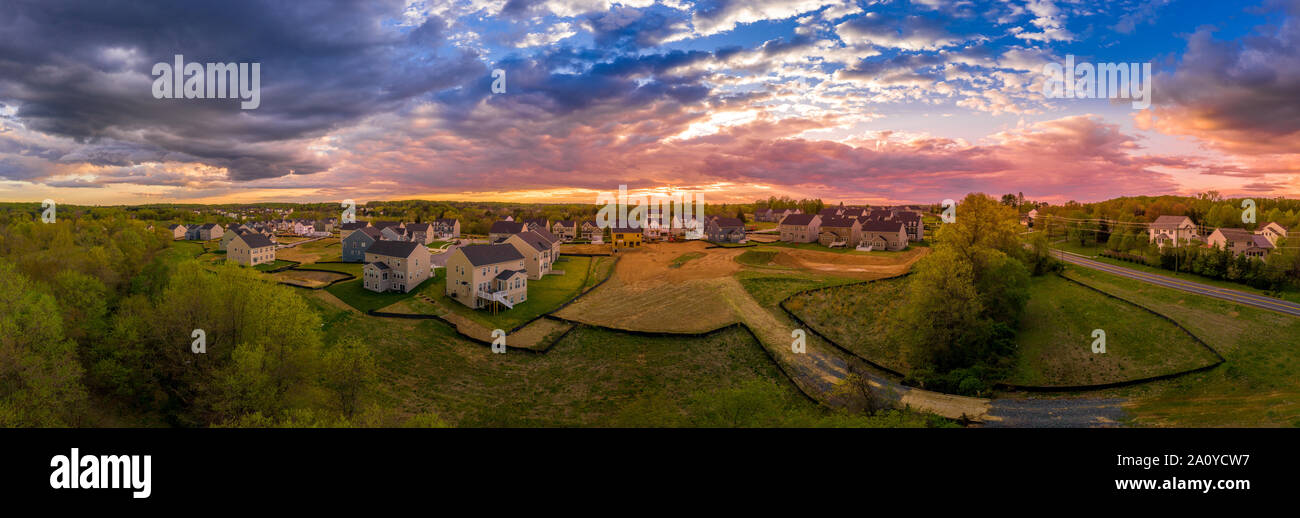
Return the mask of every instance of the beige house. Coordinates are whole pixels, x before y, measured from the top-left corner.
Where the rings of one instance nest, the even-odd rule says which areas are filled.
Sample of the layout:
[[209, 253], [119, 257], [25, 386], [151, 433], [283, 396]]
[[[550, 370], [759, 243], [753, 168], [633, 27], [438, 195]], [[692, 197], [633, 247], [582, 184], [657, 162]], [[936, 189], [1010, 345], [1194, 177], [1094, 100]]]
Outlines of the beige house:
[[276, 245], [267, 237], [261, 234], [250, 232], [240, 234], [232, 232], [233, 238], [228, 242], [226, 259], [245, 266], [254, 266], [260, 264], [274, 262], [276, 257]]
[[1238, 228], [1218, 228], [1206, 239], [1209, 246], [1230, 251], [1236, 256], [1244, 254], [1249, 257], [1264, 258], [1276, 247], [1263, 235], [1253, 234], [1246, 230]]
[[582, 223], [580, 232], [583, 239], [592, 242], [598, 242], [603, 241], [604, 230], [598, 226], [594, 220], [587, 220]]
[[516, 304], [527, 300], [527, 275], [526, 259], [514, 246], [507, 244], [491, 244], [487, 245], [471, 245], [454, 249], [446, 263], [446, 295], [471, 308], [480, 308], [497, 303], [511, 308]]
[[452, 218], [440, 218], [432, 221], [431, 223], [435, 239], [455, 239], [460, 237], [461, 230], [459, 220]]
[[502, 243], [513, 246], [524, 258], [528, 277], [533, 280], [540, 279], [545, 275], [551, 272], [553, 263], [556, 258], [552, 249], [551, 243], [538, 233], [530, 231], [512, 235], [505, 239]]
[[1275, 246], [1279, 240], [1286, 238], [1288, 234], [1288, 229], [1275, 222], [1269, 222], [1259, 227], [1255, 234], [1262, 235], [1267, 239]]
[[1170, 243], [1183, 243], [1193, 240], [1201, 240], [1197, 228], [1193, 221], [1188, 216], [1173, 216], [1165, 215], [1159, 217], [1148, 226], [1149, 242], [1155, 242], [1163, 246]]
[[822, 219], [818, 241], [822, 246], [833, 247], [840, 247], [844, 246], [855, 247], [861, 240], [861, 224], [858, 218], [843, 216], [829, 216]]
[[426, 223], [412, 223], [406, 225], [406, 236], [408, 240], [423, 244], [428, 244], [434, 241], [435, 235], [432, 224]]
[[867, 246], [874, 250], [886, 250], [895, 251], [905, 249], [909, 239], [906, 226], [902, 221], [878, 221], [872, 220], [861, 224], [859, 246]]
[[363, 286], [371, 291], [382, 292], [390, 291], [409, 292], [430, 277], [432, 265], [430, 251], [423, 244], [407, 241], [392, 241], [380, 240], [371, 245], [365, 252], [363, 272]]
[[818, 240], [821, 229], [821, 216], [816, 214], [791, 214], [784, 217], [779, 223], [780, 241], [795, 243], [812, 243]]
[[184, 239], [186, 234], [187, 228], [186, 226], [178, 224], [173, 224], [168, 226], [168, 230], [172, 233], [174, 240]]
[[551, 233], [561, 240], [566, 242], [575, 240], [579, 234], [579, 226], [577, 221], [571, 220], [558, 220], [553, 223], [551, 227]]

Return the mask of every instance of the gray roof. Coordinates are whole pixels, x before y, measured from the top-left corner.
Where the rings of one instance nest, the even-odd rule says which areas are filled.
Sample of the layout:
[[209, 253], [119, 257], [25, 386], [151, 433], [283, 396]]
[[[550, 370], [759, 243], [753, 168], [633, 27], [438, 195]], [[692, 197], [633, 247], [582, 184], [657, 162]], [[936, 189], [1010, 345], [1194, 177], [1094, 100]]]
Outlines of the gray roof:
[[397, 227], [401, 225], [401, 222], [397, 221], [372, 221], [370, 225], [381, 230], [388, 227]]
[[408, 257], [419, 247], [424, 246], [418, 243], [407, 241], [401, 241], [379, 240], [366, 249], [366, 253], [386, 256], [403, 258]]
[[379, 261], [374, 261], [376, 262], [366, 263], [369, 265], [374, 265], [377, 269], [384, 270], [391, 269], [386, 263]]
[[497, 221], [492, 224], [489, 233], [509, 233], [513, 234], [523, 231], [525, 224], [521, 222]]
[[812, 214], [790, 214], [782, 219], [780, 223], [782, 225], [788, 225], [807, 226], [819, 215]]
[[506, 280], [514, 276], [514, 275], [523, 273], [522, 271], [506, 269], [501, 271], [495, 278], [501, 280]]
[[1254, 246], [1259, 248], [1266, 249], [1271, 249], [1275, 248], [1273, 244], [1268, 240], [1266, 236], [1257, 234], [1253, 236], [1253, 242]]
[[821, 225], [824, 228], [828, 227], [833, 228], [851, 228], [858, 220], [852, 217], [844, 216], [836, 216], [832, 215], [823, 218]]
[[548, 241], [548, 245], [553, 244], [560, 241], [560, 239], [549, 231], [544, 228], [539, 228], [532, 231]]
[[1151, 227], [1156, 228], [1174, 228], [1183, 223], [1187, 216], [1161, 215], [1155, 221], [1150, 224]]
[[351, 223], [344, 223], [340, 226], [342, 230], [356, 230], [369, 227], [367, 222], [353, 222]]
[[429, 231], [432, 227], [432, 225], [428, 223], [414, 223], [406, 225], [406, 229], [411, 232], [421, 231], [425, 232]]
[[551, 242], [546, 240], [545, 237], [534, 231], [530, 231], [517, 234], [523, 241], [539, 252], [549, 250], [551, 249]]
[[744, 224], [739, 218], [718, 217], [715, 221], [718, 226], [724, 228], [744, 227]]
[[238, 234], [237, 239], [241, 239], [251, 248], [260, 248], [274, 246], [270, 239], [264, 235], [250, 232]]
[[473, 266], [480, 266], [499, 263], [514, 260], [522, 260], [524, 257], [511, 245], [494, 244], [492, 245], [469, 245], [456, 249], [464, 254]]

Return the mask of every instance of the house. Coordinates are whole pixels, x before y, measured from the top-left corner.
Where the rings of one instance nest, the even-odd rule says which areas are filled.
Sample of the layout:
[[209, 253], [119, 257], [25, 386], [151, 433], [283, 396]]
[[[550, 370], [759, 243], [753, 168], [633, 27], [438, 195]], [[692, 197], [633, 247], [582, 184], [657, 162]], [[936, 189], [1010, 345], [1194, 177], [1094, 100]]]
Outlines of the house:
[[577, 220], [558, 220], [553, 223], [550, 230], [552, 234], [566, 242], [570, 242], [576, 239], [579, 234], [579, 228]]
[[187, 226], [178, 224], [173, 224], [168, 226], [169, 231], [171, 232], [174, 240], [184, 239], [186, 236]]
[[324, 220], [318, 220], [311, 223], [315, 232], [319, 232], [332, 233], [334, 226], [334, 220], [330, 219], [326, 219]]
[[313, 222], [306, 220], [293, 221], [290, 231], [294, 234], [300, 236], [307, 236], [317, 231], [316, 230]]
[[611, 228], [611, 241], [615, 248], [634, 248], [643, 245], [643, 234], [641, 229], [635, 228]]
[[260, 264], [274, 262], [276, 257], [276, 245], [266, 236], [251, 232], [231, 233], [235, 237], [229, 241], [226, 258], [229, 261], [234, 261], [239, 264], [247, 266], [254, 266]]
[[[1157, 243], [1181, 243], [1195, 239], [1200, 239], [1196, 225], [1188, 216], [1161, 215], [1148, 226], [1149, 241]], [[1156, 239], [1160, 236], [1164, 236], [1168, 239]]]
[[813, 214], [792, 214], [784, 217], [778, 224], [780, 236], [780, 241], [795, 243], [811, 243], [817, 241], [820, 233], [821, 221], [821, 216]]
[[237, 236], [246, 233], [252, 233], [250, 229], [245, 228], [241, 225], [235, 225], [226, 230], [223, 234], [218, 246], [218, 250], [227, 250], [230, 242]]
[[426, 245], [435, 240], [435, 233], [432, 224], [428, 223], [414, 223], [406, 225], [406, 235], [409, 240]]
[[514, 246], [507, 244], [489, 244], [460, 247], [452, 251], [446, 262], [446, 295], [471, 308], [481, 308], [496, 302], [510, 307], [527, 299], [526, 259]]
[[745, 231], [744, 222], [737, 218], [720, 217], [709, 220], [706, 224], [705, 233], [708, 237], [708, 240], [717, 243], [739, 243], [745, 241]]
[[502, 243], [513, 246], [525, 259], [525, 265], [528, 278], [533, 280], [540, 279], [545, 275], [551, 272], [553, 263], [556, 258], [556, 253], [551, 246], [551, 242], [537, 232], [529, 231], [518, 234], [514, 234], [505, 239]]
[[1259, 227], [1255, 234], [1264, 236], [1269, 242], [1275, 246], [1279, 240], [1288, 237], [1288, 229], [1275, 222], [1270, 221]]
[[387, 228], [396, 227], [397, 230], [400, 230], [404, 228], [403, 222], [398, 221], [373, 221], [369, 224], [381, 232]]
[[802, 210], [798, 209], [763, 209], [755, 212], [755, 221], [778, 222], [782, 221], [786, 216], [794, 214], [803, 214]]
[[363, 287], [376, 292], [397, 291], [405, 293], [414, 289], [431, 275], [431, 255], [427, 247], [421, 244], [408, 241], [389, 241], [381, 240], [374, 243], [365, 251], [363, 273]]
[[920, 241], [924, 240], [924, 226], [921, 214], [910, 211], [899, 211], [894, 213], [893, 219], [888, 221], [895, 222], [901, 222], [904, 226], [909, 241]]
[[907, 247], [909, 238], [905, 223], [898, 221], [883, 221], [869, 220], [859, 226], [860, 240], [856, 246], [866, 246], [874, 250], [889, 250], [894, 251], [901, 250]]
[[489, 241], [495, 243], [514, 234], [518, 234], [528, 229], [526, 223], [501, 220], [493, 223], [489, 230]]
[[186, 235], [186, 240], [199, 240], [204, 241], [221, 238], [225, 232], [221, 224], [210, 223], [188, 228]]
[[603, 241], [604, 230], [596, 224], [595, 220], [588, 220], [582, 222], [580, 233], [583, 239], [593, 243], [598, 243]]
[[823, 217], [821, 224], [821, 231], [817, 241], [824, 246], [831, 247], [857, 246], [861, 241], [861, 220], [857, 218], [842, 216]]
[[359, 222], [343, 223], [340, 227], [340, 235], [341, 239], [345, 239], [353, 232], [362, 228], [366, 228], [370, 226], [369, 222], [361, 221], [357, 221]]
[[1236, 256], [1244, 254], [1250, 257], [1263, 258], [1276, 247], [1263, 235], [1253, 234], [1244, 229], [1236, 228], [1217, 228], [1207, 239], [1208, 246], [1230, 251]]
[[550, 223], [549, 219], [543, 218], [538, 219], [526, 219], [522, 222], [528, 226], [527, 230], [550, 229]]
[[459, 221], [453, 218], [442, 218], [436, 219], [431, 222], [435, 239], [456, 239], [460, 237], [461, 229]]
[[365, 260], [365, 253], [373, 244], [381, 239], [381, 233], [374, 228], [366, 226], [355, 230], [341, 240], [341, 260], [345, 262], [360, 262]]

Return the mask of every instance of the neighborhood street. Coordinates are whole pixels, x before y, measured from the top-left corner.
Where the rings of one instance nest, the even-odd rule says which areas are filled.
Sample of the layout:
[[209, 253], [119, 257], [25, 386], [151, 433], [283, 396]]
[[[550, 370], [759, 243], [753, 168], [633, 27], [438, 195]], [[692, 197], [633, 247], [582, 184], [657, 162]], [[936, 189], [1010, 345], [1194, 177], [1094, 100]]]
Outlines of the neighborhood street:
[[1198, 294], [1300, 317], [1300, 304], [1284, 300], [1226, 288], [1222, 288], [1191, 281], [1158, 274], [1154, 274], [1093, 260], [1078, 254], [1054, 249], [1055, 256], [1068, 263], [1117, 275], [1135, 280], [1192, 293]]

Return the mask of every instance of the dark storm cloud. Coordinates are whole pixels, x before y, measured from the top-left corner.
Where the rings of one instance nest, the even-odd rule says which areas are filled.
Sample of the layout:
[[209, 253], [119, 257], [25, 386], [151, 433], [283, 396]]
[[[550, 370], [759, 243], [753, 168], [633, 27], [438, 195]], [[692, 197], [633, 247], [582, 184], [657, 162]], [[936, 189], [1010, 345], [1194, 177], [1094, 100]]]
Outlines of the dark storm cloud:
[[[154, 3], [107, 0], [76, 2], [57, 1], [8, 3], [0, 12], [0, 102], [19, 107], [14, 117], [31, 130], [70, 138], [84, 145], [79, 156], [92, 163], [118, 165], [167, 154], [191, 156], [210, 165], [229, 167], [232, 179], [243, 180], [321, 171], [326, 166], [301, 157], [301, 146], [290, 141], [312, 137], [368, 115], [396, 109], [409, 100], [458, 85], [485, 72], [473, 53], [443, 48], [442, 20], [430, 17], [422, 26], [403, 31], [394, 26], [404, 5], [400, 0], [260, 2], [246, 1]], [[261, 107], [242, 111], [235, 99], [193, 100], [152, 98], [152, 64], [171, 62], [175, 54], [184, 54], [186, 62], [261, 62]]]

